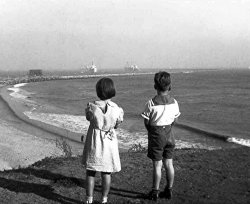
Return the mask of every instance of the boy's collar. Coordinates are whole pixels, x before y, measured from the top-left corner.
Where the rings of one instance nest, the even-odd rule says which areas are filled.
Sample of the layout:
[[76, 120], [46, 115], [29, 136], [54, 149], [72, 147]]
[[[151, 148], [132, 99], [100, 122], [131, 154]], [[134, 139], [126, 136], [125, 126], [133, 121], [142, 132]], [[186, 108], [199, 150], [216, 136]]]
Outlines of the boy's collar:
[[152, 100], [155, 106], [156, 105], [164, 105], [171, 104], [175, 103], [174, 98], [172, 98], [169, 94], [165, 94], [163, 95], [156, 95]]
[[168, 90], [164, 91], [157, 91], [157, 95], [166, 96], [164, 95], [169, 95], [170, 93], [170, 91]]

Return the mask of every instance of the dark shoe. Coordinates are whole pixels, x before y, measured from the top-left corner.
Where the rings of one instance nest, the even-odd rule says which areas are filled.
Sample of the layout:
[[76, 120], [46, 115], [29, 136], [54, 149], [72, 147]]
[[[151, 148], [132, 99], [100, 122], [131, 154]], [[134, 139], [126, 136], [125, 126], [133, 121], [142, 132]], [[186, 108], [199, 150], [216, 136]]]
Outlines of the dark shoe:
[[159, 192], [161, 191], [153, 189], [149, 192], [148, 197], [149, 200], [157, 201], [157, 200], [159, 197]]
[[160, 193], [160, 197], [168, 199], [171, 199], [172, 197], [172, 188], [169, 188], [166, 186], [163, 192]]

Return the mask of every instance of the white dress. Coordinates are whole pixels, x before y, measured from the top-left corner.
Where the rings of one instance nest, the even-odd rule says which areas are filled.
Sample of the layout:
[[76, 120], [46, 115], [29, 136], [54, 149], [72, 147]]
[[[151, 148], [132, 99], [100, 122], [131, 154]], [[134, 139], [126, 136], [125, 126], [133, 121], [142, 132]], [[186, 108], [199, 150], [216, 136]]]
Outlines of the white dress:
[[[117, 172], [121, 170], [120, 157], [119, 158], [118, 142], [116, 134], [115, 129], [123, 120], [123, 109], [113, 102], [109, 100], [107, 101], [96, 101], [92, 103], [89, 103], [86, 109], [86, 117], [90, 122], [84, 147], [82, 161], [83, 165], [89, 170], [104, 172]], [[106, 112], [101, 109], [106, 106]]]

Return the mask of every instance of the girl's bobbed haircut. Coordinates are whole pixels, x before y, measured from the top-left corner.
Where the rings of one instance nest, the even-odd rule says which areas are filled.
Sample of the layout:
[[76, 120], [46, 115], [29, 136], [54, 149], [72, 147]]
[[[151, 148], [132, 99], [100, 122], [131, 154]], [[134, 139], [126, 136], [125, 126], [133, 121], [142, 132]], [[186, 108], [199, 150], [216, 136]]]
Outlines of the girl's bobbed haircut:
[[116, 94], [116, 92], [113, 80], [109, 78], [103, 78], [99, 80], [96, 85], [96, 92], [98, 97], [102, 100], [106, 100], [111, 98], [115, 96]]
[[171, 90], [171, 78], [169, 73], [164, 71], [159, 71], [161, 72], [156, 73], [154, 79], [154, 88], [159, 91], [162, 91]]

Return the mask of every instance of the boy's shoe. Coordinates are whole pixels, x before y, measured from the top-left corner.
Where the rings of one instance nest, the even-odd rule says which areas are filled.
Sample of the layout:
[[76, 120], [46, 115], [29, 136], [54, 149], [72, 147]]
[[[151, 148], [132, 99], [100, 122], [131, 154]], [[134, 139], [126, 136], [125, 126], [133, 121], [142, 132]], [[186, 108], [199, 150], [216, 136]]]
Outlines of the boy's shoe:
[[149, 193], [147, 197], [148, 197], [149, 200], [157, 201], [157, 200], [159, 197], [159, 192], [161, 191], [153, 189], [149, 192]]
[[160, 197], [168, 199], [171, 199], [172, 197], [172, 188], [169, 188], [166, 186], [163, 192], [160, 193]]

